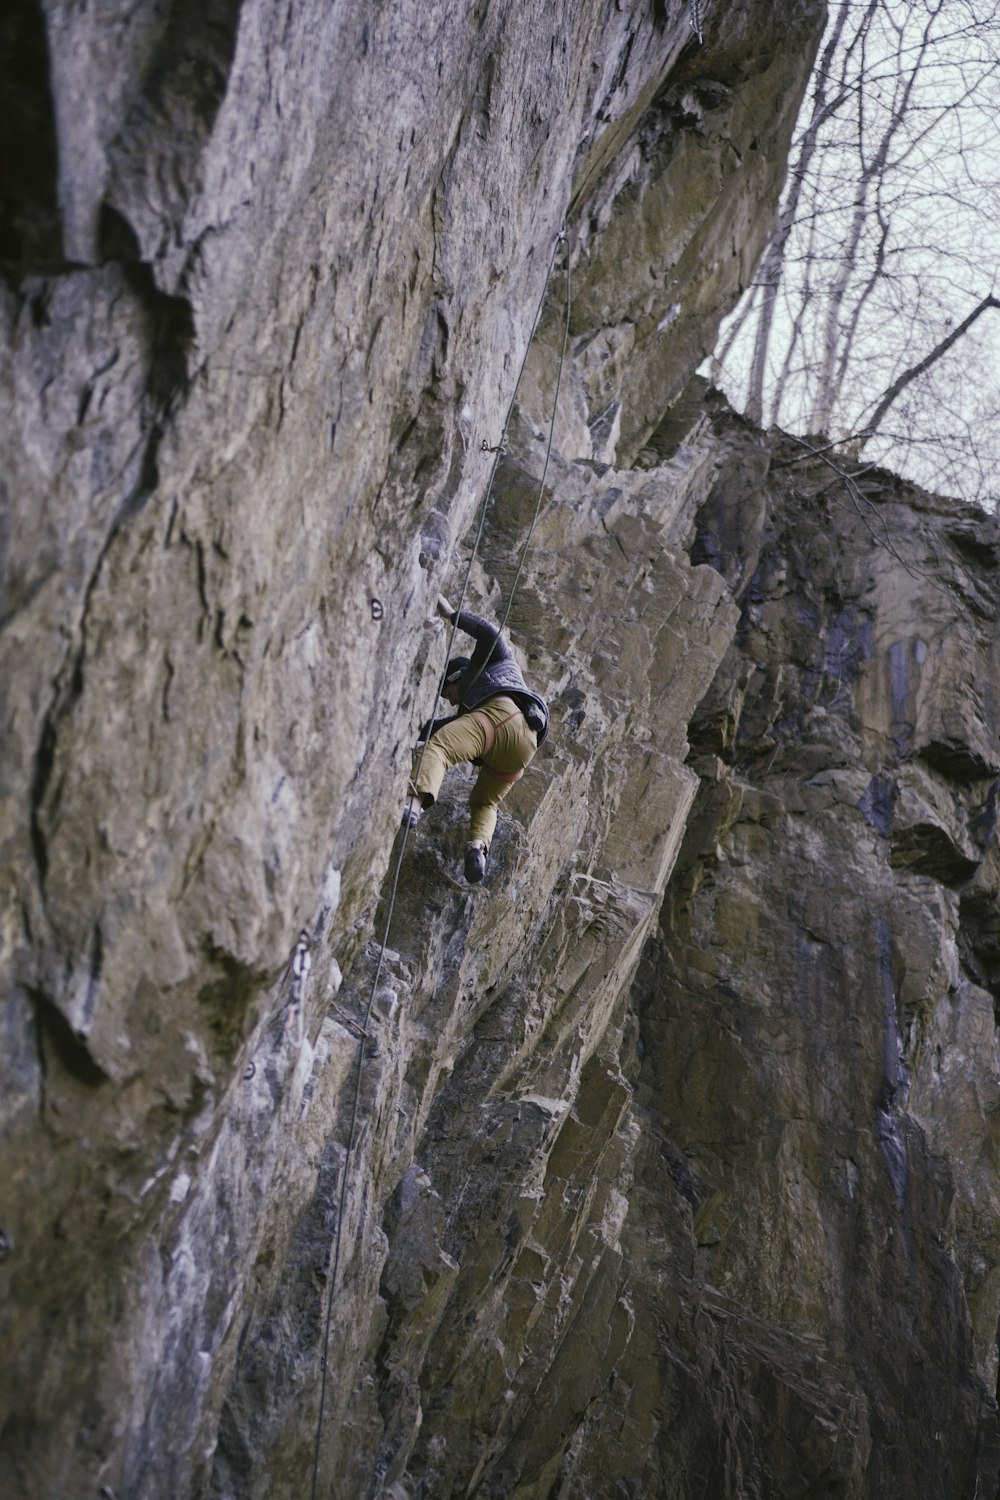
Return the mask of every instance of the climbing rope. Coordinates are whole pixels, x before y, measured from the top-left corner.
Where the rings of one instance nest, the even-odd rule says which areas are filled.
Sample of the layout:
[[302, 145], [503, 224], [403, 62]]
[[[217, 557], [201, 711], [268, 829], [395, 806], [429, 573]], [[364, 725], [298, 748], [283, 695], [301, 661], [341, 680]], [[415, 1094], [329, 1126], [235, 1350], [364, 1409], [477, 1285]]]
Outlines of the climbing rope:
[[702, 15], [702, 0], [689, 0], [689, 13], [691, 30], [693, 31], [699, 44], [703, 44]]
[[521, 550], [515, 575], [511, 585], [506, 608], [498, 629], [502, 633], [508, 621], [516, 589], [519, 583], [529, 545], [539, 516], [544, 495], [544, 487], [553, 443], [554, 431], [563, 367], [568, 346], [571, 314], [571, 278], [570, 259], [567, 253], [566, 262], [565, 312], [562, 345], [559, 358], [548, 440], [532, 519]]
[[[496, 445], [490, 446], [484, 441], [483, 450], [494, 455], [488, 482], [479, 514], [479, 520], [469, 561], [464, 578], [456, 616], [462, 611], [485, 526], [485, 521], [499, 463], [507, 450], [507, 431], [514, 405], [534, 336], [537, 331], [559, 249], [566, 239], [566, 232], [564, 227], [558, 234], [550, 260], [542, 295], [538, 304], [530, 336], [527, 341], [499, 439]], [[457, 630], [457, 623], [452, 622], [445, 659], [450, 659]], [[567, 342], [564, 336], [557, 377], [556, 396], [557, 400]], [[555, 402], [553, 407], [548, 448], [544, 464], [547, 469], [556, 413]], [[566, 260], [567, 284], [567, 313], [566, 328], [568, 333], [569, 310], [568, 295], [570, 270], [568, 250]], [[440, 694], [440, 685], [432, 716], [432, 720], [436, 715]], [[414, 775], [419, 774], [419, 762]], [[506, 610], [509, 615], [510, 602]]]
[[[410, 829], [405, 826], [397, 855], [378, 957], [359, 1038], [355, 1086], [348, 1141], [343, 1164], [334, 1241], [333, 1261], [329, 1276], [320, 1361], [321, 1379], [312, 1473], [311, 1500], [316, 1500], [326, 1396], [329, 1338], [342, 1246], [342, 1235], [350, 1163], [355, 1149], [360, 1103], [365, 1041], [386, 954], [405, 851]], [[491, 446], [484, 440], [481, 450], [494, 455], [481, 507], [473, 545], [455, 618], [462, 610], [485, 527], [485, 521], [500, 458], [507, 450], [507, 430], [534, 336], [538, 328], [559, 249], [567, 237], [563, 228], [556, 238], [532, 327], [526, 344], [498, 442]], [[506, 624], [530, 539], [541, 508], [545, 477], [551, 452], [559, 391], [568, 342], [570, 311], [570, 256], [566, 252], [566, 314], [546, 453], [534, 514], [521, 554], [501, 628]], [[440, 703], [442, 682], [439, 678], [431, 716], [433, 723]], [[418, 777], [426, 750], [426, 739], [422, 744], [412, 777]], [[452, 622], [445, 659], [450, 657], [458, 625]]]
[[[565, 315], [547, 445], [532, 518], [520, 552], [518, 563], [498, 630], [501, 635], [507, 624], [531, 539], [539, 516], [544, 495], [544, 488], [553, 444], [555, 423], [564, 364], [568, 345], [571, 314], [571, 274], [570, 257], [567, 251], [566, 262]], [[457, 614], [461, 612], [482, 530], [481, 524], [464, 582]], [[507, 451], [505, 422], [504, 432], [496, 448], [490, 448], [484, 441], [482, 450], [497, 453], [498, 457]], [[546, 282], [547, 291], [559, 245], [566, 235], [563, 231], [557, 241]], [[489, 661], [488, 656], [465, 690], [475, 685]], [[458, 626], [456, 622], [452, 627], [448, 645], [447, 658], [451, 657], [451, 650]], [[515, 396], [526, 363], [523, 359], [515, 391]], [[541, 303], [534, 323], [536, 329], [541, 311]], [[509, 423], [513, 402], [513, 398], [506, 417]], [[490, 480], [491, 488], [496, 467], [496, 460]]]

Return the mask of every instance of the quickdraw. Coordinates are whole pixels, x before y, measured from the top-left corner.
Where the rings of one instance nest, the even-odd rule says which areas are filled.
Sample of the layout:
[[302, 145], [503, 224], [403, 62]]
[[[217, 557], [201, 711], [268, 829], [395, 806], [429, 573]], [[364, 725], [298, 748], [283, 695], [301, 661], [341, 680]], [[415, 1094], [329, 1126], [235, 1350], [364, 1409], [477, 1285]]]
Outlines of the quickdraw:
[[303, 1002], [306, 983], [311, 966], [311, 959], [309, 937], [304, 928], [300, 932], [291, 964], [293, 978], [291, 1000], [286, 1008], [284, 1022], [285, 1028], [297, 1050], [301, 1048], [304, 1038]]

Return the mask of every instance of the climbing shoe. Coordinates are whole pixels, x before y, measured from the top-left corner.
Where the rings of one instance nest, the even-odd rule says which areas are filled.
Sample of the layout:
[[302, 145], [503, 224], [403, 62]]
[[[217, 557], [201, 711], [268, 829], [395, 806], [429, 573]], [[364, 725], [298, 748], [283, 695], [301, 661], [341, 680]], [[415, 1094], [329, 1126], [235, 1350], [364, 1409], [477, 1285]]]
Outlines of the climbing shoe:
[[473, 841], [468, 846], [465, 853], [464, 866], [465, 878], [471, 883], [481, 882], [485, 874], [486, 851], [485, 845], [480, 841]]
[[416, 828], [419, 822], [421, 814], [421, 809], [409, 802], [403, 810], [401, 821], [401, 828], [411, 830]]

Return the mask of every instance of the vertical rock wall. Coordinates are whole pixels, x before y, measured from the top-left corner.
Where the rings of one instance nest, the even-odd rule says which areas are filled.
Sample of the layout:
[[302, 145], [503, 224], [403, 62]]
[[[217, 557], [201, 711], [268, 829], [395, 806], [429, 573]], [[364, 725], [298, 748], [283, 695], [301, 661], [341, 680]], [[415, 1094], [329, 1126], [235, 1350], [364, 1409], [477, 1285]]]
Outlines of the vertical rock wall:
[[[875, 547], [869, 528], [820, 497], [818, 530], [770, 478], [763, 444], [689, 399], [664, 421], [765, 243], [823, 14], [818, 0], [703, 3], [705, 45], [693, 41], [688, 4], [631, 3], [79, 6], [31, 1], [1, 24], [9, 98], [0, 181], [2, 516], [0, 1175], [3, 1496], [303, 1496], [433, 1495], [784, 1494], [914, 1495], [994, 1479], [997, 1274], [993, 1253], [996, 647], [990, 528], [938, 502], [884, 501], [914, 549]], [[515, 648], [553, 706], [554, 736], [507, 804], [482, 890], [462, 883], [463, 773], [404, 854], [386, 958], [375, 971], [414, 723], [429, 713], [445, 642], [429, 621], [434, 594], [464, 576], [472, 520], [564, 224], [566, 228], [472, 574], [473, 601], [499, 613], [534, 510], [561, 336], [565, 260], [572, 271], [571, 342], [539, 521], [509, 620]], [[296, 989], [287, 964], [302, 929], [312, 964]]]
[[[698, 1464], [715, 1494], [995, 1495], [997, 1491], [997, 1142], [1000, 1063], [996, 1035], [996, 917], [1000, 880], [995, 831], [1000, 757], [998, 523], [869, 470], [847, 484], [829, 464], [776, 435], [769, 443], [719, 408], [715, 429], [722, 442], [720, 469], [693, 551], [724, 573], [742, 609], [739, 632], [689, 731], [701, 784], [677, 867], [633, 996], [641, 1017], [636, 1105], [645, 1129], [629, 1237], [644, 1305], [669, 1305], [674, 1357], [655, 1387], [657, 1402], [707, 1404], [696, 1371], [717, 1370], [715, 1410], [726, 1441]], [[661, 1493], [689, 1493], [675, 1474], [679, 1439], [669, 1420], [658, 1438]], [[633, 1353], [645, 1377], [651, 1349]]]

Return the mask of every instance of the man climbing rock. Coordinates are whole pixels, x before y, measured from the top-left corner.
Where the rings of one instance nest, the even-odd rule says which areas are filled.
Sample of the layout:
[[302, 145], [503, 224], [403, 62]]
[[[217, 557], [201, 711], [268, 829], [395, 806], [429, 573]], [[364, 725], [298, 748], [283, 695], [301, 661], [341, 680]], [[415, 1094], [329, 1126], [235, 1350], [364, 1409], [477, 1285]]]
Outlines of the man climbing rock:
[[477, 641], [472, 658], [457, 656], [447, 663], [441, 695], [459, 710], [455, 716], [424, 725], [420, 736], [427, 741], [421, 760], [419, 747], [409, 797], [403, 816], [403, 826], [415, 827], [422, 811], [435, 804], [446, 769], [467, 760], [481, 768], [470, 798], [470, 839], [463, 864], [468, 881], [481, 882], [497, 819], [497, 807], [533, 757], [548, 732], [549, 716], [546, 701], [528, 689], [520, 670], [498, 629], [469, 611], [455, 612], [446, 597], [438, 596], [437, 609], [440, 616]]

